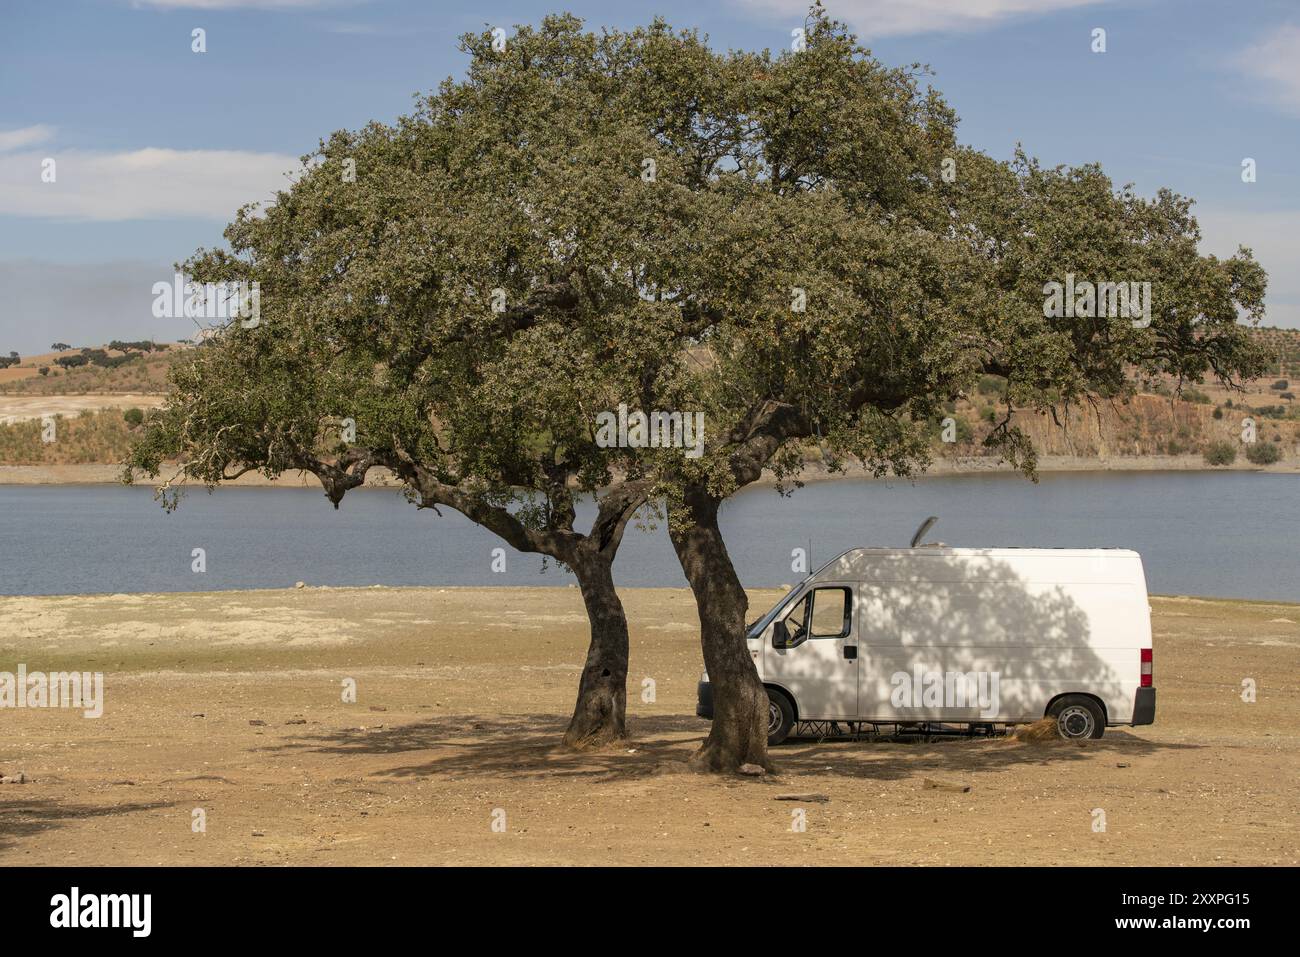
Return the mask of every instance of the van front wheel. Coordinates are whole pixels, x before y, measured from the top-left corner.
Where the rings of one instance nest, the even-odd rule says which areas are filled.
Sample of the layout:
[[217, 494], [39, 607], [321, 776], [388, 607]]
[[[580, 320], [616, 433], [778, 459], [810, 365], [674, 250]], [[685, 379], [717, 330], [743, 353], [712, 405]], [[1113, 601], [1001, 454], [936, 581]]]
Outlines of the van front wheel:
[[1080, 695], [1067, 695], [1055, 702], [1048, 711], [1048, 716], [1056, 720], [1057, 730], [1061, 738], [1070, 739], [1101, 738], [1105, 729], [1105, 716], [1099, 704], [1091, 698]]
[[792, 704], [786, 695], [770, 687], [767, 691], [769, 700], [768, 721], [768, 742], [769, 746], [779, 745], [789, 736], [794, 724], [794, 713]]

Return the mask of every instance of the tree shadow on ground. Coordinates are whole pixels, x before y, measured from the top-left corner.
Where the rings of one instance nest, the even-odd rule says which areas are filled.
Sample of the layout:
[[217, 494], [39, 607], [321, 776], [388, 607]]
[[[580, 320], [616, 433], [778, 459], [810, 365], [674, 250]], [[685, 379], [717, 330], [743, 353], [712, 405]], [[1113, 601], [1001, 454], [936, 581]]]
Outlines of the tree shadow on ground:
[[21, 798], [0, 801], [0, 852], [17, 846], [18, 842], [62, 826], [67, 823], [173, 807], [176, 802], [164, 801], [98, 805], [69, 804], [49, 798]]
[[[581, 752], [565, 750], [559, 743], [569, 718], [558, 714], [522, 714], [500, 716], [458, 715], [383, 729], [350, 729], [300, 738], [263, 751], [375, 756], [422, 753], [418, 761], [376, 772], [377, 777], [407, 777], [443, 774], [455, 776], [481, 774], [520, 778], [629, 779], [682, 770], [707, 731], [707, 721], [686, 715], [652, 716], [629, 721], [634, 738], [624, 746]], [[1109, 731], [1105, 738], [1083, 742], [1022, 743], [1003, 738], [971, 738], [929, 739], [910, 742], [883, 740], [798, 740], [770, 751], [778, 776], [832, 775], [861, 779], [892, 780], [923, 773], [957, 773], [1008, 769], [1015, 766], [1071, 764], [1101, 752], [1121, 757], [1138, 757], [1197, 745], [1156, 743], [1121, 731]]]
[[657, 773], [665, 763], [683, 765], [707, 730], [707, 721], [690, 716], [654, 716], [630, 721], [635, 738], [621, 746], [574, 752], [559, 745], [570, 718], [559, 714], [518, 714], [497, 716], [457, 715], [382, 729], [350, 729], [306, 737], [276, 747], [260, 750], [345, 755], [396, 755], [415, 752], [432, 752], [420, 763], [387, 769], [380, 776], [406, 777], [433, 774], [494, 774], [515, 777], [548, 777], [631, 778]]
[[921, 773], [967, 773], [1005, 770], [1023, 766], [1064, 766], [1084, 761], [1101, 753], [1120, 759], [1143, 757], [1166, 751], [1197, 749], [1200, 745], [1154, 742], [1120, 730], [1108, 730], [1103, 738], [1078, 741], [1023, 742], [1009, 737], [968, 737], [900, 739], [810, 741], [798, 740], [768, 751], [780, 774], [793, 776], [830, 774], [867, 779], [893, 779]]

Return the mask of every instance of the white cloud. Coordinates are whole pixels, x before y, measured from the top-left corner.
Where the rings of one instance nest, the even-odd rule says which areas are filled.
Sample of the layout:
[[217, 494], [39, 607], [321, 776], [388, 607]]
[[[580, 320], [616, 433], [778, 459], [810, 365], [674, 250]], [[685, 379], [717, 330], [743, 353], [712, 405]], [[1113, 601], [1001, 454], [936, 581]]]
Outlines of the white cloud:
[[1300, 25], [1289, 24], [1273, 29], [1256, 44], [1242, 51], [1232, 59], [1232, 65], [1258, 82], [1257, 91], [1262, 98], [1275, 102], [1285, 111], [1300, 116]]
[[[1108, 0], [826, 0], [824, 5], [831, 16], [849, 23], [857, 32], [866, 37], [959, 31], [988, 26], [1011, 19], [1100, 4]], [[802, 22], [809, 8], [809, 0], [732, 0], [743, 6], [754, 8]]]
[[28, 127], [4, 131], [0, 129], [0, 152], [4, 152], [41, 143], [53, 137], [55, 128], [44, 124], [39, 124]]
[[[285, 174], [300, 170], [299, 158], [285, 154], [219, 150], [183, 150], [148, 148], [126, 152], [84, 151], [17, 152], [0, 155], [0, 215], [9, 215], [89, 220], [208, 218], [226, 221], [244, 203], [272, 200], [276, 190], [286, 188], [291, 181]], [[56, 182], [42, 182], [43, 161], [48, 157], [55, 159]]]

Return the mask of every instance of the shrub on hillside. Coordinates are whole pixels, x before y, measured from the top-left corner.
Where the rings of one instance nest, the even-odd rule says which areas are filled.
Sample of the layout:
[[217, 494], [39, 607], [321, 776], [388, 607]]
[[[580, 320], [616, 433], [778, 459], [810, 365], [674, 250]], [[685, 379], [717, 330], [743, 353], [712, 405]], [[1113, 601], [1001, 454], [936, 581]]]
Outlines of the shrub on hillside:
[[1289, 386], [1288, 380], [1280, 379], [1274, 382], [1269, 388], [1276, 391], [1286, 390]]
[[1280, 448], [1272, 442], [1258, 442], [1247, 445], [1245, 454], [1248, 461], [1256, 465], [1270, 465], [1279, 461], [1282, 457]]
[[142, 424], [144, 420], [144, 414], [142, 410], [136, 407], [131, 407], [123, 411], [123, 417], [127, 424], [134, 428]]
[[1206, 463], [1212, 466], [1227, 466], [1234, 463], [1236, 456], [1236, 448], [1233, 443], [1225, 440], [1217, 440], [1209, 443], [1204, 452], [1204, 456]]

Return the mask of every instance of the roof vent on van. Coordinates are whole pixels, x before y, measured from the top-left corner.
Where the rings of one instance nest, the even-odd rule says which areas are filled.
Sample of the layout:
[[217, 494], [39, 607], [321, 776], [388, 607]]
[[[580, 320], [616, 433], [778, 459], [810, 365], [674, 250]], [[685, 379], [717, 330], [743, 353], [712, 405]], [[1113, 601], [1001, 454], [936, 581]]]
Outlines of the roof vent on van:
[[912, 538], [909, 546], [913, 548], [920, 547], [943, 547], [943, 542], [921, 542], [923, 537], [938, 520], [938, 516], [928, 516], [921, 524]]

